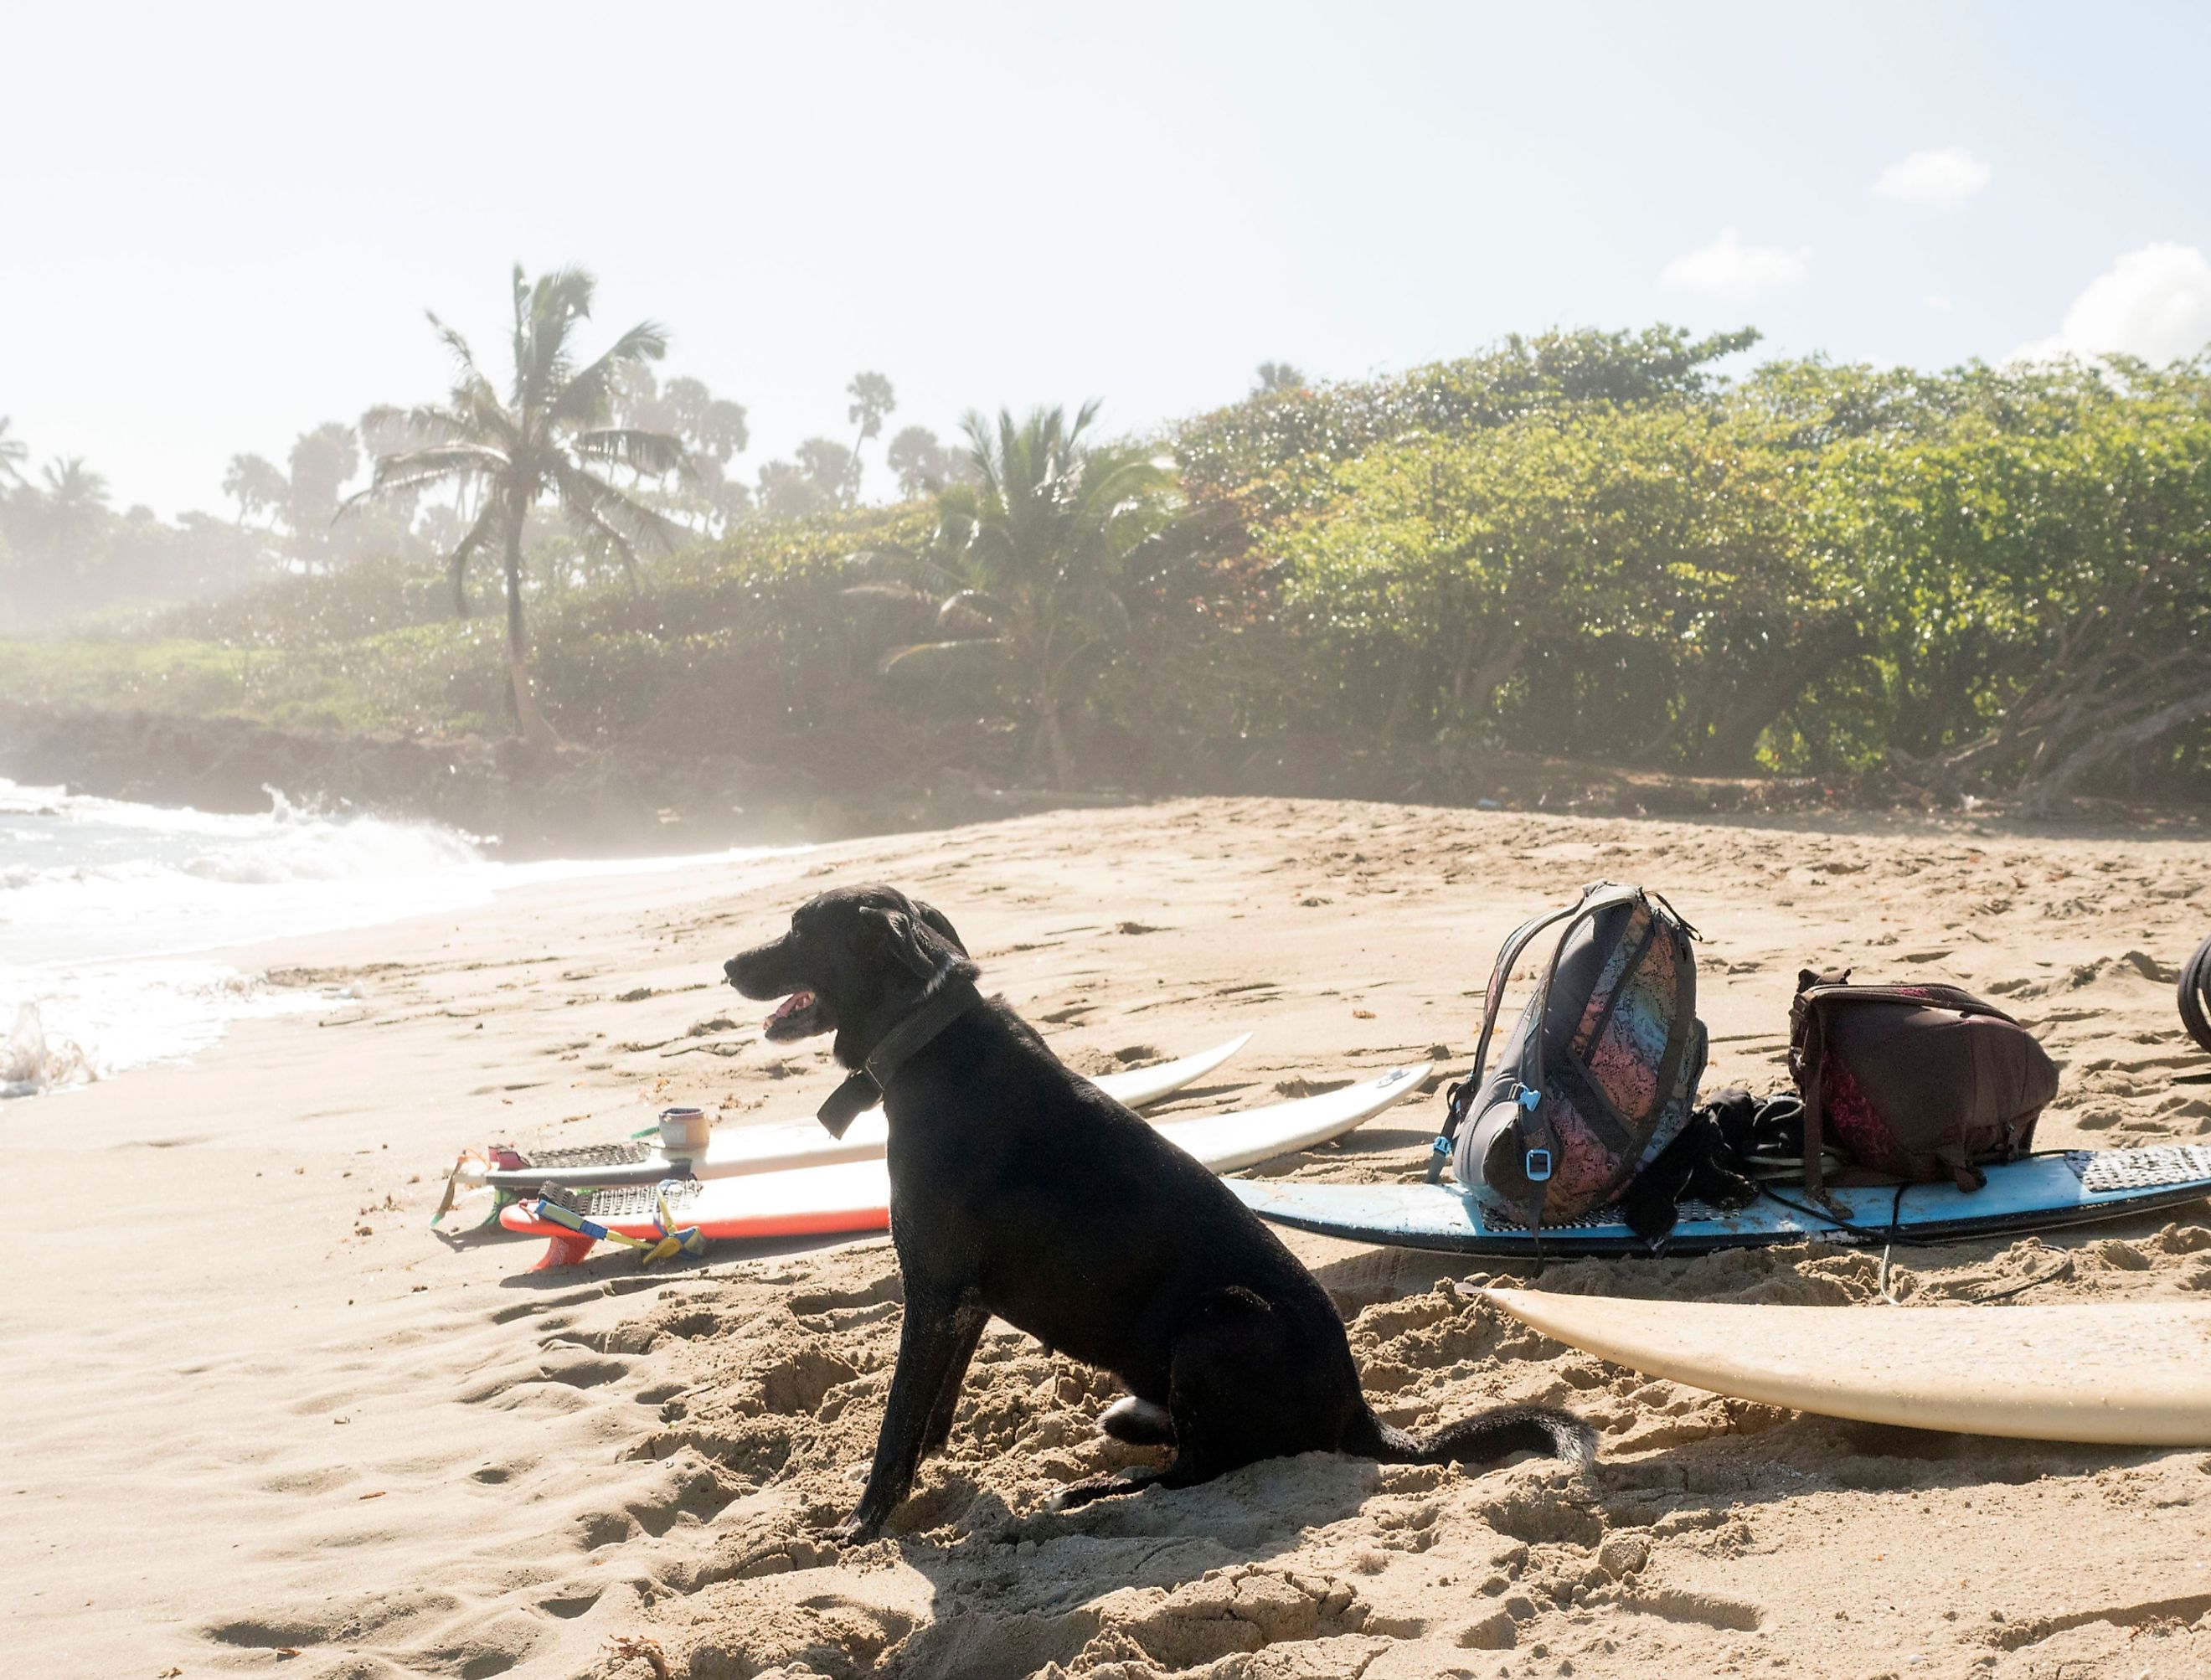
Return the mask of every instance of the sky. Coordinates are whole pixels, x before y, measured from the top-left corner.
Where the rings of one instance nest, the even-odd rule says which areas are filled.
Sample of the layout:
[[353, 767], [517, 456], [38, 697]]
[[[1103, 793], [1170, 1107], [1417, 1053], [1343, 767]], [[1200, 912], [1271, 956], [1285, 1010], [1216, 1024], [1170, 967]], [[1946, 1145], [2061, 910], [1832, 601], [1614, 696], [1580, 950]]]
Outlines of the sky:
[[2062, 349], [2173, 356], [2211, 341], [2211, 7], [2184, 4], [658, 4], [64, 5], [0, 1], [0, 409], [39, 458], [81, 454], [109, 478], [117, 503], [217, 509], [228, 457], [251, 450], [282, 462], [297, 433], [375, 403], [438, 398], [449, 371], [421, 312], [433, 307], [495, 361], [508, 268], [581, 264], [601, 281], [587, 349], [648, 316], [671, 331], [666, 373], [693, 374], [750, 411], [744, 477], [809, 435], [850, 438], [844, 386], [862, 368], [889, 375], [905, 423], [951, 434], [964, 410], [1102, 399], [1105, 428], [1132, 431], [1236, 399], [1268, 359], [1330, 379], [1396, 370], [1553, 326], [1760, 328], [1766, 353], [1935, 366]]

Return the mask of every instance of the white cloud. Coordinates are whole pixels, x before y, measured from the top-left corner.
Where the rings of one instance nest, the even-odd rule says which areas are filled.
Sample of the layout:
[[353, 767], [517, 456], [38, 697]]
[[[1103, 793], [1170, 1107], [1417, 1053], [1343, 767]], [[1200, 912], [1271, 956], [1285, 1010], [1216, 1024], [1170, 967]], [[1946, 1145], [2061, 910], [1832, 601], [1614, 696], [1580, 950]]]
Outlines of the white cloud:
[[2156, 365], [2193, 355], [2211, 344], [2211, 263], [2199, 248], [2160, 242], [2118, 257], [2110, 269], [2093, 280], [2069, 308], [2057, 336], [2022, 347], [2014, 359], [2042, 359], [2069, 353], [2085, 357], [2116, 353], [2136, 356]]
[[1992, 166], [1959, 146], [1917, 151], [1887, 167], [1871, 188], [1875, 197], [1899, 202], [1935, 207], [1948, 207], [1961, 203], [1986, 187], [1993, 177]]
[[1661, 272], [1661, 283], [1669, 288], [1699, 293], [1718, 300], [1745, 301], [1768, 289], [1801, 281], [1807, 270], [1809, 250], [1742, 245], [1734, 227], [1723, 229], [1712, 243], [1672, 260]]

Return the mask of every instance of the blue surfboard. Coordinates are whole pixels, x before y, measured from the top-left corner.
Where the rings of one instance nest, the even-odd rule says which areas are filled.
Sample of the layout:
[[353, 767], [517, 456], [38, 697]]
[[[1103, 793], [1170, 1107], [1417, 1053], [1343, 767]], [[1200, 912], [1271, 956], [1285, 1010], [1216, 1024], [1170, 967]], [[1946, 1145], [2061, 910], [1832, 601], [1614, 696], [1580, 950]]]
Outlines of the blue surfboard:
[[[1843, 1218], [1831, 1217], [1797, 1186], [1775, 1186], [1744, 1210], [1726, 1213], [1695, 1202], [1684, 1203], [1674, 1230], [1658, 1242], [1647, 1241], [1626, 1227], [1616, 1204], [1542, 1229], [1542, 1249], [1546, 1257], [1705, 1252], [1816, 1239], [1849, 1243], [1900, 1239], [1917, 1242], [2029, 1233], [2184, 1205], [2211, 1196], [2211, 1145], [2181, 1144], [2105, 1151], [2070, 1151], [1990, 1166], [1983, 1189], [1963, 1193], [1949, 1182], [1897, 1186], [1845, 1187], [1832, 1192], [1846, 1211]], [[1469, 1192], [1455, 1185], [1364, 1184], [1233, 1180], [1229, 1187], [1262, 1217], [1298, 1229], [1370, 1243], [1505, 1258], [1532, 1256], [1536, 1246], [1529, 1228], [1481, 1207]]]

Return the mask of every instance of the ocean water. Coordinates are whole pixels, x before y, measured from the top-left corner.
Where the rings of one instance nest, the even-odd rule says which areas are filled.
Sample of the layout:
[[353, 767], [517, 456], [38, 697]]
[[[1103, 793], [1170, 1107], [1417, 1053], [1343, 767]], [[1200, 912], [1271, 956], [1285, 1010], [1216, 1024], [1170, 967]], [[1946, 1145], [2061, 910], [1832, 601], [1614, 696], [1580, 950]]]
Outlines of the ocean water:
[[273, 790], [268, 813], [233, 816], [97, 798], [0, 779], [0, 1098], [35, 1095], [203, 1050], [238, 1018], [324, 1008], [336, 993], [277, 987], [221, 960], [224, 949], [285, 936], [348, 929], [483, 905], [517, 886], [579, 876], [658, 872], [770, 852], [742, 850], [699, 856], [505, 864], [486, 855], [484, 842], [445, 827], [363, 816], [332, 818], [298, 810]]

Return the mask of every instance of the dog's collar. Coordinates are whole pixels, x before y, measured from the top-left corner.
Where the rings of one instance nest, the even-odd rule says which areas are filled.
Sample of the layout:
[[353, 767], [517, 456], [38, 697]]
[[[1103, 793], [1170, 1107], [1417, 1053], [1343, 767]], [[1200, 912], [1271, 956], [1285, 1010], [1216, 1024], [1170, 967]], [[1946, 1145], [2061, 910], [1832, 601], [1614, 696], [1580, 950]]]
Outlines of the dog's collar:
[[890, 1083], [904, 1063], [955, 1021], [984, 1001], [971, 980], [956, 978], [935, 992], [918, 1009], [894, 1026], [866, 1058], [862, 1068], [847, 1077], [818, 1109], [816, 1117], [833, 1137], [841, 1137], [855, 1117], [881, 1101]]

